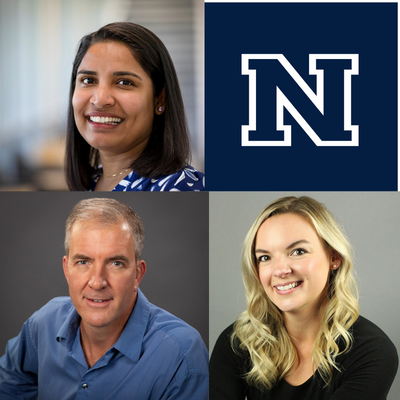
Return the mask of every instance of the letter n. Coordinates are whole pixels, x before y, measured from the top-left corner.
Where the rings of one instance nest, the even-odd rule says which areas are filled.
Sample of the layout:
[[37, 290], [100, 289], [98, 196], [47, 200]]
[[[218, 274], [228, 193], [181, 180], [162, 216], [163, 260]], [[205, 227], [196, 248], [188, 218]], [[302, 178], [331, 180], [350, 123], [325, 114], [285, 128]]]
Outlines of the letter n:
[[[289, 62], [283, 54], [242, 54], [242, 75], [249, 75], [249, 125], [242, 125], [242, 146], [291, 146], [292, 140], [292, 126], [284, 123], [284, 108], [289, 113], [302, 129], [317, 146], [359, 146], [359, 126], [351, 124], [352, 91], [351, 86], [352, 75], [358, 75], [359, 63], [357, 54], [309, 54], [309, 75], [316, 76], [315, 93]], [[278, 62], [286, 72], [280, 81], [275, 82], [273, 74], [266, 73], [262, 68], [250, 68], [250, 62], [254, 60], [258, 60], [254, 64]], [[275, 110], [269, 109], [257, 113], [257, 102], [262, 101], [263, 95], [268, 96], [274, 96]], [[290, 90], [281, 88], [282, 79], [288, 80], [294, 91], [300, 92], [304, 99], [303, 101], [295, 100], [295, 95], [290, 102], [288, 94]], [[326, 97], [334, 92], [341, 101], [329, 102], [324, 96], [326, 82], [323, 80], [334, 78], [335, 83], [329, 86], [330, 90], [325, 93]], [[340, 123], [338, 136], [326, 138], [326, 133], [332, 125], [332, 121]], [[338, 59], [351, 64], [350, 68], [344, 67], [338, 63]], [[306, 107], [313, 110], [307, 111], [308, 118], [300, 109]], [[250, 140], [250, 133], [256, 133], [257, 140]], [[257, 129], [257, 124], [263, 128], [269, 124], [269, 129]], [[343, 137], [343, 132], [347, 130], [347, 137]], [[329, 108], [325, 114], [324, 106]], [[262, 74], [257, 80], [257, 73]], [[278, 139], [276, 131], [280, 132]], [[330, 68], [336, 62], [335, 67]]]

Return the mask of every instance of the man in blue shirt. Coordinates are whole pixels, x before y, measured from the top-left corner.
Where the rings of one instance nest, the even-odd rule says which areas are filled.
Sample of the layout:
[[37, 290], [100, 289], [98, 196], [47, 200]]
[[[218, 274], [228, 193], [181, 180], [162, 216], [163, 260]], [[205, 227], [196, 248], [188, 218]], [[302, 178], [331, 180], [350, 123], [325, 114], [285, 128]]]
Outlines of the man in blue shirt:
[[66, 224], [64, 271], [69, 287], [70, 297], [60, 297], [52, 300], [28, 319], [17, 337], [9, 341], [5, 355], [0, 360], [0, 399], [19, 399], [67, 400], [72, 399], [140, 399], [208, 400], [208, 352], [198, 332], [181, 320], [148, 302], [138, 286], [146, 271], [146, 264], [140, 257], [144, 239], [144, 229], [139, 217], [129, 206], [112, 199], [86, 199], [77, 204], [71, 213]]

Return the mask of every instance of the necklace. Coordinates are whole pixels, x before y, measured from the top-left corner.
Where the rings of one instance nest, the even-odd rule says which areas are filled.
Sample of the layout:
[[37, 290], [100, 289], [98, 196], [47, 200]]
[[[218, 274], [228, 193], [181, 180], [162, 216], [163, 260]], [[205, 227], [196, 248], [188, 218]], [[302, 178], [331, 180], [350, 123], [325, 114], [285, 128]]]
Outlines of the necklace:
[[108, 176], [105, 175], [104, 172], [102, 174], [104, 178], [111, 178], [121, 175], [126, 174], [131, 168], [129, 167], [127, 168], [122, 171], [118, 173], [113, 174]]

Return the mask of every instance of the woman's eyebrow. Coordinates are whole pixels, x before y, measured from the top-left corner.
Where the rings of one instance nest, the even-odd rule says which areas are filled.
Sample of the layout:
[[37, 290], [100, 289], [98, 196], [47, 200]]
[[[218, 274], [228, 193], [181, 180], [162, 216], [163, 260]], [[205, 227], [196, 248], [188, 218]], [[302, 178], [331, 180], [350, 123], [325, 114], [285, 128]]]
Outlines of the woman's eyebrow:
[[311, 243], [307, 240], [303, 239], [299, 240], [298, 240], [290, 244], [286, 249], [287, 250], [288, 250], [298, 245], [299, 244], [304, 243], [309, 244]]
[[[133, 76], [141, 80], [143, 79], [138, 75], [132, 72], [126, 71], [116, 71], [112, 73], [115, 76]], [[77, 75], [82, 74], [86, 75], [97, 76], [97, 72], [88, 70], [82, 70], [78, 71]]]
[[260, 249], [255, 249], [255, 253], [269, 253], [268, 250]]
[[81, 70], [77, 72], [77, 75], [81, 74], [90, 75], [94, 76], [98, 74], [94, 71], [86, 70]]
[[132, 72], [126, 71], [117, 71], [112, 73], [114, 74], [112, 75], [117, 76], [127, 76], [125, 75], [133, 76], [141, 80], [143, 79], [138, 75]]
[[[287, 246], [286, 250], [288, 250], [298, 245], [304, 243], [309, 244], [311, 243], [307, 240], [305, 239], [301, 239], [293, 242], [288, 246]], [[260, 249], [255, 249], [255, 253], [269, 253], [269, 251], [268, 250]]]

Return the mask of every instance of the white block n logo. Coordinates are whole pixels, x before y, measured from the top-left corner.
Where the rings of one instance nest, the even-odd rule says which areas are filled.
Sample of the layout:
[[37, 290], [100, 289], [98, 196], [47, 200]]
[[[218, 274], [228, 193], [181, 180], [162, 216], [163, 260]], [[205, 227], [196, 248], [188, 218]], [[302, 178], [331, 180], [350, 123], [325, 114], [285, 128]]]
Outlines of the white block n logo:
[[[359, 125], [352, 125], [351, 120], [352, 95], [351, 88], [352, 75], [358, 75], [359, 65], [358, 54], [309, 54], [309, 75], [316, 75], [316, 88], [315, 93], [289, 62], [283, 54], [242, 54], [242, 75], [249, 75], [249, 125], [242, 125], [242, 146], [291, 146], [291, 125], [284, 125], [284, 107], [317, 146], [359, 146]], [[264, 71], [262, 64], [271, 63], [271, 60], [278, 61], [287, 73], [297, 85], [298, 92], [298, 88], [310, 101], [289, 100], [280, 88], [280, 84], [273, 81], [274, 77]], [[263, 114], [257, 112], [257, 102], [261, 102], [264, 96], [272, 95], [266, 93], [272, 86], [276, 87], [274, 95], [275, 110], [264, 110]], [[317, 110], [316, 117], [320, 122], [313, 128], [314, 123], [305, 119], [299, 110], [305, 102], [313, 104], [313, 109]], [[340, 121], [340, 133], [337, 139], [331, 137], [327, 139], [323, 133], [329, 129], [324, 129], [324, 124], [330, 127], [332, 122]], [[330, 86], [329, 93], [325, 93], [326, 79], [335, 78], [335, 83]], [[340, 101], [329, 102], [329, 111], [324, 108], [329, 96], [333, 94]], [[276, 131], [283, 131], [283, 139], [277, 140]], [[250, 140], [250, 132], [257, 134], [257, 140]], [[274, 126], [265, 129], [268, 120], [274, 122]], [[344, 66], [339, 60], [344, 60], [350, 67]], [[250, 67], [250, 61], [257, 66]], [[348, 135], [342, 135], [346, 130]], [[274, 135], [270, 134], [273, 129]]]

